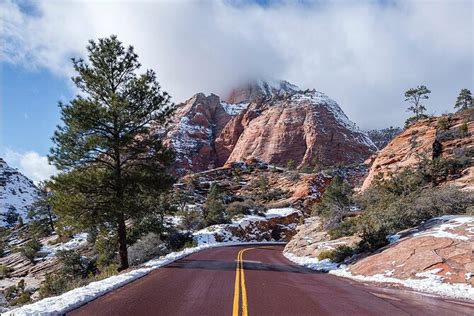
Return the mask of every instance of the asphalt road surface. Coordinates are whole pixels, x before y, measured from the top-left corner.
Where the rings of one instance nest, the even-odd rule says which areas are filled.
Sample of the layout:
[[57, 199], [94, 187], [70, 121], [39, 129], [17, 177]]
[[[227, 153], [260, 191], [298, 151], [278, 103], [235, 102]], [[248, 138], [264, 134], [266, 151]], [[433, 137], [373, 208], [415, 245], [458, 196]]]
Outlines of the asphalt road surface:
[[429, 315], [474, 315], [474, 304], [450, 299], [445, 299], [397, 289], [389, 289], [361, 283], [306, 269], [293, 264], [282, 255], [282, 246], [247, 245], [243, 246], [214, 248], [199, 252], [156, 270], [144, 277], [107, 294], [67, 314], [70, 315], [130, 315], [134, 316], [145, 315], [278, 315]]

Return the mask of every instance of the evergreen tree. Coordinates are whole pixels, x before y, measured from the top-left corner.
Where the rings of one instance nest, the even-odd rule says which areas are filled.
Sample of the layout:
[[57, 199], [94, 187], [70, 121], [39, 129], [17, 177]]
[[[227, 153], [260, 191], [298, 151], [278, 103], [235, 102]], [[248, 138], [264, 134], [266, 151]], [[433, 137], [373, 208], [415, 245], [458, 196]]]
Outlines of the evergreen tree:
[[163, 145], [157, 133], [152, 133], [152, 129], [163, 127], [169, 120], [173, 107], [166, 92], [162, 92], [152, 69], [138, 76], [140, 64], [132, 46], [125, 48], [115, 36], [88, 42], [88, 61], [81, 59], [73, 59], [73, 66], [78, 75], [71, 79], [82, 93], [67, 104], [59, 104], [62, 116], [63, 126], [58, 126], [53, 138], [54, 146], [51, 150], [49, 159], [62, 172], [54, 178], [53, 188], [53, 205], [64, 221], [81, 229], [94, 228], [106, 229], [117, 235], [120, 270], [128, 267], [126, 220], [141, 218], [149, 211], [146, 197], [158, 194], [170, 188], [174, 180], [166, 171], [173, 159], [173, 153]]
[[330, 185], [325, 190], [320, 203], [314, 204], [313, 211], [315, 214], [321, 216], [325, 221], [326, 228], [332, 227], [342, 221], [345, 215], [350, 211], [350, 207], [352, 203], [352, 189], [341, 177], [337, 176], [331, 180]]
[[33, 235], [37, 235], [37, 237], [42, 237], [47, 235], [55, 231], [55, 223], [56, 217], [53, 212], [50, 199], [51, 193], [47, 183], [39, 183], [40, 192], [40, 196], [38, 200], [34, 202], [31, 208], [28, 213], [28, 217], [31, 221], [30, 226], [30, 230], [32, 231]]
[[405, 92], [405, 101], [409, 102], [412, 105], [407, 109], [414, 113], [416, 119], [424, 118], [424, 113], [426, 110], [426, 108], [422, 102], [422, 100], [428, 99], [431, 92], [426, 86], [422, 85], [415, 88], [411, 88]]
[[462, 89], [460, 92], [459, 96], [457, 98], [454, 108], [459, 110], [460, 111], [468, 109], [469, 107], [473, 107], [473, 101], [471, 91], [468, 89]]
[[204, 222], [205, 226], [207, 226], [224, 223], [225, 219], [224, 213], [225, 209], [221, 199], [221, 195], [219, 191], [219, 187], [213, 183], [210, 189], [205, 203], [203, 212]]

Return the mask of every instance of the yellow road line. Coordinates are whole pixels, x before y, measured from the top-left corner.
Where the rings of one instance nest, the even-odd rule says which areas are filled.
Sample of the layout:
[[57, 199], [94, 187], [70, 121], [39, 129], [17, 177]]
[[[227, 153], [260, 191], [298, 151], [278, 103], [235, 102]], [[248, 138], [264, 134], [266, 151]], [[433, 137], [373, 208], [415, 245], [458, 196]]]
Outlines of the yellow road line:
[[233, 316], [238, 316], [239, 314], [239, 304], [240, 284], [240, 262], [239, 257], [240, 259], [240, 254], [242, 250], [241, 249], [238, 253], [237, 258], [236, 273], [234, 290], [233, 309]]
[[[241, 249], [238, 253], [237, 257], [236, 274], [234, 288], [233, 311], [232, 316], [239, 316], [239, 312], [240, 292], [242, 292], [242, 316], [248, 316], [248, 307], [247, 294], [245, 282], [245, 277], [243, 265], [243, 255], [245, 251], [251, 250], [256, 248], [244, 248], [246, 249]], [[257, 248], [272, 248], [272, 246], [263, 246]]]

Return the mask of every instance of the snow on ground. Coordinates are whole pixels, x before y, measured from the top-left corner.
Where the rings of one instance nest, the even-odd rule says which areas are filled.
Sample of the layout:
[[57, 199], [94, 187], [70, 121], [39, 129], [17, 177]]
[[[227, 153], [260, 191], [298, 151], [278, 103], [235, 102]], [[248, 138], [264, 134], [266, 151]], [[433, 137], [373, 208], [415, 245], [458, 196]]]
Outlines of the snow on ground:
[[[218, 247], [251, 244], [256, 244], [255, 242], [247, 243], [225, 242], [227, 243], [215, 243], [202, 245], [191, 248], [187, 248], [181, 251], [169, 254], [149, 261], [140, 268], [124, 273], [91, 283], [83, 287], [74, 289], [59, 296], [46, 298], [36, 302], [7, 312], [1, 315], [40, 315], [45, 316], [63, 314], [85, 304], [90, 301], [124, 285], [142, 277], [154, 270], [158, 268], [173, 262], [191, 254], [205, 249]], [[260, 242], [257, 244], [275, 244], [275, 242]]]
[[53, 245], [49, 245], [47, 244], [42, 246], [40, 252], [46, 254], [46, 258], [51, 258], [55, 256], [58, 251], [65, 250], [73, 250], [78, 248], [86, 244], [87, 244], [87, 240], [88, 234], [86, 233], [79, 233], [74, 235], [73, 235], [72, 239], [64, 243], [58, 243]]
[[456, 234], [452, 232], [455, 228], [463, 225], [467, 225], [470, 227], [466, 230], [470, 232], [474, 229], [474, 216], [447, 215], [439, 217], [434, 218], [430, 221], [440, 221], [444, 223], [431, 228], [425, 231], [413, 234], [413, 236], [432, 236], [438, 238], [444, 238], [444, 237], [463, 240], [467, 240], [471, 239], [468, 236]]
[[270, 218], [281, 217], [285, 217], [290, 215], [294, 213], [299, 213], [300, 211], [294, 208], [277, 208], [275, 209], [270, 209], [265, 212], [265, 216], [268, 220]]
[[207, 227], [198, 231], [193, 234], [195, 240], [197, 241], [198, 245], [217, 242], [215, 238], [216, 234], [223, 238], [224, 240], [229, 241], [233, 241], [238, 242], [240, 238], [233, 236], [227, 228], [230, 227], [239, 227], [244, 228], [249, 225], [253, 222], [259, 221], [263, 221], [274, 218], [281, 217], [286, 217], [294, 213], [300, 213], [300, 211], [294, 208], [279, 208], [277, 209], [270, 209], [265, 212], [264, 216], [251, 215], [247, 215], [240, 218], [232, 220], [232, 223], [228, 224], [220, 224]]
[[408, 279], [404, 280], [390, 277], [392, 271], [387, 271], [385, 275], [379, 274], [371, 276], [353, 275], [347, 268], [347, 266], [334, 263], [327, 259], [321, 261], [315, 258], [307, 257], [299, 257], [289, 253], [284, 253], [284, 257], [297, 264], [318, 271], [326, 271], [333, 275], [352, 279], [363, 282], [370, 282], [396, 284], [422, 292], [459, 299], [474, 300], [474, 287], [467, 284], [459, 284], [443, 283], [441, 276], [436, 275], [439, 270], [435, 269], [416, 274], [420, 279]]

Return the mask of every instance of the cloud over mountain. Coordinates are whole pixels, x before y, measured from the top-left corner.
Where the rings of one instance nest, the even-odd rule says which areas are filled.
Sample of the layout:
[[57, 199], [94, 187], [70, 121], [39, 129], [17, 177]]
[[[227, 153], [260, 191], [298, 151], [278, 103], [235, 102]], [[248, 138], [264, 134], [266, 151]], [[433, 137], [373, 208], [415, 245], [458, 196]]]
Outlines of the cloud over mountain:
[[248, 1], [116, 2], [108, 1], [88, 2], [45, 1], [34, 3], [14, 3], [7, 0], [0, 3], [0, 19], [4, 22], [0, 32], [0, 60], [23, 65], [27, 68], [45, 68], [68, 78], [72, 72], [69, 58], [83, 54], [87, 40], [117, 34], [123, 42], [134, 45], [144, 66], [156, 70], [163, 87], [171, 93], [175, 101], [181, 101], [199, 91], [223, 94], [231, 87], [255, 76], [286, 79], [304, 88], [315, 88], [334, 97], [348, 115], [364, 128], [382, 127], [402, 123], [407, 114], [403, 112], [403, 92], [410, 87], [425, 83], [433, 92], [428, 110], [439, 113], [450, 109], [460, 88], [473, 86], [473, 3], [469, 1], [390, 1], [376, 2], [370, 1], [352, 2], [348, 1], [308, 2], [281, 1], [271, 5], [261, 6]]

